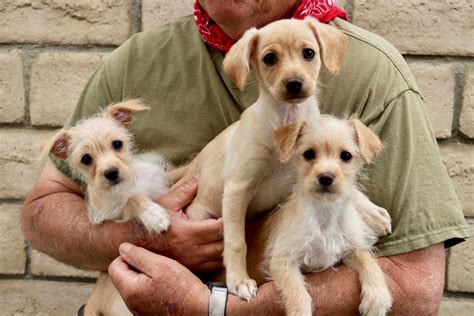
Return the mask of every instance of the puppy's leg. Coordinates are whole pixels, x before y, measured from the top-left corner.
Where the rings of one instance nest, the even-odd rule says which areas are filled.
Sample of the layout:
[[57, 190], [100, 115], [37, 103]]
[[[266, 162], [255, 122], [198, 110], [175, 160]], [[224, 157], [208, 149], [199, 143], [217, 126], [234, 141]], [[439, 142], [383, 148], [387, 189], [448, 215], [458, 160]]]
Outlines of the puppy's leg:
[[306, 289], [303, 275], [302, 275], [297, 264], [289, 262], [290, 258], [278, 258], [270, 258], [269, 268], [271, 276], [283, 299], [287, 315], [312, 315], [312, 300]]
[[111, 279], [107, 273], [101, 273], [85, 307], [84, 314], [86, 316], [130, 316], [133, 314], [128, 309], [120, 294], [113, 284]]
[[248, 191], [238, 188], [227, 186], [224, 191], [223, 202], [224, 236], [224, 250], [223, 257], [226, 270], [226, 281], [229, 292], [247, 301], [256, 296], [257, 288], [256, 282], [249, 277], [246, 267], [246, 261], [247, 247], [245, 237], [245, 221], [247, 208], [251, 198]]
[[160, 233], [167, 230], [170, 224], [170, 220], [167, 211], [160, 205], [152, 201], [148, 196], [137, 194], [130, 197], [127, 202], [125, 208], [125, 212], [129, 214], [132, 217], [140, 221], [149, 233]]
[[360, 250], [344, 259], [343, 262], [357, 273], [361, 284], [361, 303], [359, 306], [359, 311], [362, 315], [371, 316], [379, 316], [386, 315], [390, 309], [392, 304], [392, 298], [386, 282], [384, 274], [376, 260], [368, 250]]
[[199, 189], [197, 195], [186, 209], [186, 213], [189, 219], [196, 220], [202, 220], [212, 218], [218, 218], [222, 216], [222, 190], [217, 190], [211, 186], [207, 183], [203, 183]]
[[391, 225], [391, 219], [389, 213], [383, 208], [376, 205], [370, 201], [366, 195], [359, 191], [357, 191], [355, 197], [355, 206], [358, 212], [361, 216], [365, 223], [376, 233], [378, 237], [383, 237], [392, 232]]

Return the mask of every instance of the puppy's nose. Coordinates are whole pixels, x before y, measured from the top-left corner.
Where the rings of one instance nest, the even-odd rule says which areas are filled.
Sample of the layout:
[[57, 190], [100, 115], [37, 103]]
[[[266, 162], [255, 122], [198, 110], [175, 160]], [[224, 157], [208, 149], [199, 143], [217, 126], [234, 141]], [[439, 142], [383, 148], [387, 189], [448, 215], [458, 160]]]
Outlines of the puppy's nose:
[[114, 167], [109, 169], [104, 172], [104, 177], [110, 181], [112, 182], [116, 182], [118, 178], [119, 174], [118, 168], [117, 168]]
[[321, 173], [318, 177], [318, 179], [319, 183], [323, 186], [329, 186], [333, 184], [335, 176], [331, 173]]
[[293, 78], [286, 80], [285, 85], [288, 92], [292, 94], [297, 94], [301, 91], [303, 84], [303, 80], [299, 78]]

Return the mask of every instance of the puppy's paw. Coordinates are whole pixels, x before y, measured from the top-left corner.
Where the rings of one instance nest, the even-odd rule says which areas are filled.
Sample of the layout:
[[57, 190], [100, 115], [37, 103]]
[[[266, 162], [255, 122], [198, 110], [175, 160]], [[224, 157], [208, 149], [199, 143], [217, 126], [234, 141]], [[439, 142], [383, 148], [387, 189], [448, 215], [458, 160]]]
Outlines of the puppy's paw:
[[377, 235], [378, 237], [382, 237], [392, 233], [391, 220], [391, 218], [387, 210], [381, 207], [377, 207], [373, 215], [373, 217], [371, 223], [371, 227]]
[[387, 314], [390, 309], [392, 305], [392, 299], [391, 295], [389, 291], [386, 287], [379, 287], [375, 288], [363, 289], [361, 303], [359, 307], [359, 311], [361, 315], [368, 316], [383, 316]]
[[239, 297], [244, 300], [249, 301], [251, 299], [256, 297], [257, 289], [257, 282], [249, 278], [247, 279], [243, 279], [239, 281], [235, 282], [227, 282], [229, 292]]
[[167, 230], [170, 224], [170, 220], [166, 210], [158, 204], [154, 203], [150, 203], [146, 209], [140, 216], [140, 220], [146, 229], [150, 233], [159, 233], [163, 232]]

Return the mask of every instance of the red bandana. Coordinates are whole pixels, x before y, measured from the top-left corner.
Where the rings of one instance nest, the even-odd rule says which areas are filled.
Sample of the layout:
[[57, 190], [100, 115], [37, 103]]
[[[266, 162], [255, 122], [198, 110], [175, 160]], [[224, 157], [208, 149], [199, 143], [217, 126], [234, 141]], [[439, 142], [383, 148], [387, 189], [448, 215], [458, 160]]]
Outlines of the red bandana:
[[[199, 31], [205, 43], [214, 48], [223, 51], [227, 53], [235, 41], [226, 35], [214, 21], [210, 18], [208, 14], [201, 6], [198, 0], [196, 0], [194, 7], [194, 16]], [[343, 10], [335, 6], [335, 0], [302, 0], [296, 11], [291, 16], [291, 18], [299, 19], [303, 19], [308, 16], [314, 17], [323, 23], [327, 23], [336, 18], [337, 16], [347, 21], [347, 15]]]

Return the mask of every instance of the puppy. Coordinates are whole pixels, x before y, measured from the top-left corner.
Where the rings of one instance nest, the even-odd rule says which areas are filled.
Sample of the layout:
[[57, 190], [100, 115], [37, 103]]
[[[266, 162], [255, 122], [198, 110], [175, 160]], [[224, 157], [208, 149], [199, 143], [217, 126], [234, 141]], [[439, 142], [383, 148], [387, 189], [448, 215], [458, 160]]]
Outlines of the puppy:
[[[131, 100], [126, 102], [108, 106], [102, 113], [78, 122], [75, 126], [67, 130], [61, 130], [53, 138], [47, 147], [47, 151], [57, 157], [65, 160], [74, 174], [82, 179], [86, 184], [86, 197], [89, 219], [94, 224], [99, 224], [106, 220], [120, 221], [137, 220], [142, 224], [149, 233], [160, 233], [167, 230], [170, 222], [166, 209], [153, 201], [165, 193], [169, 189], [170, 183], [165, 172], [172, 167], [161, 156], [152, 153], [137, 155], [133, 154], [133, 144], [132, 137], [128, 130], [131, 124], [133, 113], [149, 109], [138, 100]], [[96, 286], [86, 306], [85, 315], [131, 315], [119, 294], [113, 285], [107, 273], [101, 273]]]
[[376, 233], [366, 224], [356, 209], [356, 201], [361, 194], [357, 187], [357, 176], [364, 162], [369, 163], [381, 147], [381, 142], [375, 134], [358, 120], [343, 121], [330, 116], [322, 115], [318, 119], [302, 123], [294, 123], [284, 127], [274, 133], [274, 141], [281, 160], [294, 166], [296, 170], [296, 182], [288, 201], [272, 214], [264, 229], [270, 232], [264, 254], [265, 259], [262, 267], [274, 281], [282, 296], [288, 315], [312, 315], [312, 301], [306, 289], [302, 272], [313, 272], [323, 270], [336, 264], [341, 260], [358, 274], [362, 290], [359, 310], [362, 315], [385, 315], [391, 307], [392, 299], [382, 272], [371, 252], [371, 248], [377, 239]]
[[[246, 267], [245, 219], [254, 216], [263, 211], [271, 209], [287, 198], [291, 192], [293, 167], [278, 160], [272, 141], [273, 132], [283, 126], [303, 118], [310, 120], [319, 116], [319, 110], [316, 94], [316, 85], [321, 64], [334, 74], [337, 74], [342, 63], [347, 39], [343, 33], [332, 27], [318, 22], [312, 18], [302, 20], [282, 20], [274, 22], [258, 30], [254, 28], [247, 31], [243, 36], [230, 50], [224, 60], [224, 71], [236, 84], [241, 91], [245, 86], [251, 65], [256, 71], [260, 89], [258, 100], [243, 113], [240, 120], [230, 126], [209, 143], [188, 166], [178, 169], [173, 175], [173, 179], [179, 179], [177, 185], [199, 174], [200, 183], [196, 197], [186, 211], [190, 219], [200, 219], [223, 216], [225, 225], [224, 234], [224, 262], [226, 269], [226, 282], [230, 292], [246, 300], [256, 295], [257, 286], [255, 281], [249, 278]], [[366, 213], [366, 219], [379, 229], [378, 233], [384, 235], [390, 231], [390, 219], [388, 213], [370, 202], [362, 193], [359, 197], [360, 211]]]
[[59, 158], [64, 159], [68, 164], [72, 172], [86, 183], [86, 197], [89, 218], [93, 224], [99, 224], [106, 220], [123, 221], [134, 219], [140, 221], [149, 232], [159, 233], [166, 230], [169, 225], [169, 220], [166, 210], [152, 200], [161, 196], [168, 190], [170, 183], [166, 176], [166, 170], [171, 167], [161, 156], [154, 154], [132, 155], [133, 146], [131, 134], [127, 131], [131, 124], [133, 113], [148, 109], [138, 100], [133, 100], [113, 105], [106, 108], [104, 112], [90, 118], [82, 120], [75, 126], [67, 130], [61, 130], [53, 138], [47, 147], [47, 151]]

